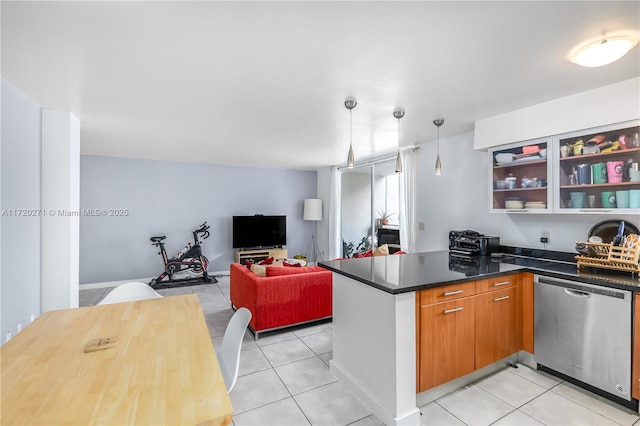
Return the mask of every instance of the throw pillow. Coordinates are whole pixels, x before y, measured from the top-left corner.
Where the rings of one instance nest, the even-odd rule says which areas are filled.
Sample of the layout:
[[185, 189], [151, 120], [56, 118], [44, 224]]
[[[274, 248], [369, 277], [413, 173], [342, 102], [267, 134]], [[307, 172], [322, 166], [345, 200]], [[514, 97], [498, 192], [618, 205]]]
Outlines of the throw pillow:
[[269, 265], [273, 264], [274, 260], [274, 258], [272, 257], [265, 259], [259, 262], [258, 264], [261, 265]]
[[396, 255], [404, 254], [407, 254], [407, 252], [400, 250], [394, 253]]
[[251, 267], [254, 263], [252, 261], [248, 260], [246, 260], [244, 264], [250, 271]]
[[387, 244], [384, 244], [380, 246], [373, 251], [373, 256], [384, 256], [389, 255], [389, 251], [388, 246]]
[[301, 274], [306, 273], [326, 271], [327, 270], [319, 266], [313, 266], [309, 267], [293, 268], [269, 267], [266, 270], [266, 276], [268, 277], [288, 275]]
[[303, 266], [299, 263], [289, 263], [285, 261], [283, 261], [283, 266], [290, 267], [301, 267]]
[[266, 272], [267, 266], [265, 265], [261, 265], [253, 264], [250, 269], [251, 269], [252, 272], [261, 277], [265, 277], [266, 276]]

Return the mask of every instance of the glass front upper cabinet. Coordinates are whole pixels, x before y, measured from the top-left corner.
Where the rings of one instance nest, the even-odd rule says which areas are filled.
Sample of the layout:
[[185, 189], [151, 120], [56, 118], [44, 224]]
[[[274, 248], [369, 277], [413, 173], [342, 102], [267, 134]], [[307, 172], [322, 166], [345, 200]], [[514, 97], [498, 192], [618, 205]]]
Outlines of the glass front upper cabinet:
[[551, 163], [553, 153], [551, 149], [551, 138], [541, 138], [498, 147], [489, 150], [490, 160], [492, 166], [490, 170], [490, 198], [489, 203], [491, 212], [542, 214], [552, 212], [550, 184], [552, 184]]
[[640, 213], [640, 172], [638, 168], [640, 161], [640, 129], [638, 121], [633, 121], [568, 133], [554, 137], [553, 149], [557, 159], [557, 166], [554, 175], [557, 183], [554, 187], [554, 197], [555, 211], [559, 213], [626, 214]]

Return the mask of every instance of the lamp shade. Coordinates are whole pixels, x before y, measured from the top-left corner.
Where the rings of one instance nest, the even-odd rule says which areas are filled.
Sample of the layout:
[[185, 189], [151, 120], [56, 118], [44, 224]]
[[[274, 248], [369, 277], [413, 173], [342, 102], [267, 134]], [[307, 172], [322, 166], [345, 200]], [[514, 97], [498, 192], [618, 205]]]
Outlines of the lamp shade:
[[313, 221], [322, 221], [322, 199], [304, 199], [304, 208], [303, 219]]

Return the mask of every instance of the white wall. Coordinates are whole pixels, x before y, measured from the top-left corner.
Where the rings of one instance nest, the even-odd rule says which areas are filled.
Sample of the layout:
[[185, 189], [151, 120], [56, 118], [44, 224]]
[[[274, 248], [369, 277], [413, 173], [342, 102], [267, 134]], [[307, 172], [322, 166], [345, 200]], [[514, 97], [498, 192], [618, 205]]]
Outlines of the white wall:
[[[41, 146], [40, 142], [41, 124], [40, 107], [9, 83], [2, 78], [1, 85], [1, 162], [0, 209], [30, 209], [34, 211], [41, 208], [41, 197], [40, 168]], [[41, 309], [41, 243], [40, 239], [41, 227], [40, 216], [13, 215], [5, 211], [1, 218], [0, 291], [1, 306], [0, 319], [1, 338], [0, 343], [4, 343], [7, 331], [15, 335], [17, 324], [28, 325], [31, 315], [39, 316]]]

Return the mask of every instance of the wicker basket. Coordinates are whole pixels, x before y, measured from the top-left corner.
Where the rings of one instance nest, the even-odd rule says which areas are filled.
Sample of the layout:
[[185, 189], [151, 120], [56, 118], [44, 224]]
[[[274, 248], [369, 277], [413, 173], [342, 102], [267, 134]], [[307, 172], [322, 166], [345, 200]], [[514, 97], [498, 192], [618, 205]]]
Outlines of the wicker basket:
[[640, 266], [639, 262], [640, 256], [640, 246], [636, 246], [632, 248], [617, 246], [610, 244], [584, 242], [586, 243], [579, 243], [588, 246], [588, 255], [583, 254], [575, 256], [578, 268], [585, 267], [594, 267], [635, 273], [636, 274], [640, 273]]

